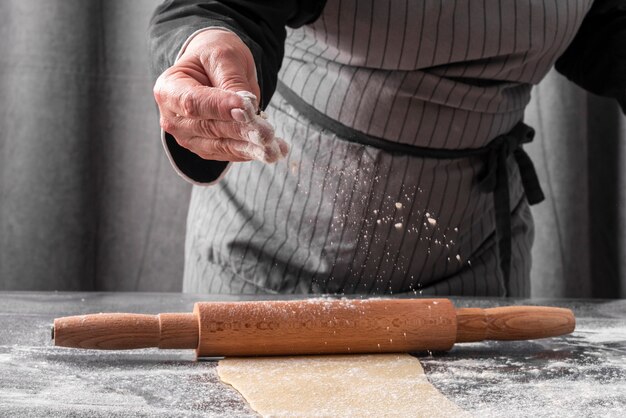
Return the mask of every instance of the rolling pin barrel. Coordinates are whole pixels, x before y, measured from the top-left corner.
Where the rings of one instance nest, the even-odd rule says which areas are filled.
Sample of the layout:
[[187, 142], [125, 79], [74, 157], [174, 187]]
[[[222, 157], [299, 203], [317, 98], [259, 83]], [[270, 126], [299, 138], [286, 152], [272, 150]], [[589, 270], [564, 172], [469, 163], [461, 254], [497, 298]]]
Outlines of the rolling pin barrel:
[[229, 356], [369, 353], [433, 351], [445, 351], [451, 349], [456, 339], [456, 316], [454, 307], [448, 299], [410, 299], [389, 301], [382, 299], [358, 300], [343, 300], [313, 299], [296, 301], [197, 303], [194, 311], [200, 319], [200, 343], [197, 350], [198, 356]]

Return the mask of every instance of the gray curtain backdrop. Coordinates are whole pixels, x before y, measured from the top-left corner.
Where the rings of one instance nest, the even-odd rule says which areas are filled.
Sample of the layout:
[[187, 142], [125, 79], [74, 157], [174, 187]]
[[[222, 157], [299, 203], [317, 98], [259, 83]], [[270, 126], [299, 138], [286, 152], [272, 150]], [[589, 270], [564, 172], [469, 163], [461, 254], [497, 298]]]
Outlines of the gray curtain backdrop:
[[156, 0], [88, 0], [1, 0], [0, 8], [0, 289], [84, 290], [181, 290], [183, 238], [189, 187], [171, 171], [161, 149], [156, 109], [153, 103], [148, 61], [146, 28]]
[[[0, 290], [107, 290], [178, 291], [181, 287], [184, 229], [190, 188], [169, 167], [159, 141], [157, 114], [152, 98], [146, 40], [147, 21], [159, 0], [1, 0], [0, 13]], [[626, 297], [625, 263], [622, 256], [626, 249], [626, 165], [626, 124], [615, 103], [589, 95], [553, 72], [534, 92], [526, 120], [538, 130], [537, 140], [529, 146], [548, 199], [533, 209], [536, 220], [533, 277], [533, 297]]]

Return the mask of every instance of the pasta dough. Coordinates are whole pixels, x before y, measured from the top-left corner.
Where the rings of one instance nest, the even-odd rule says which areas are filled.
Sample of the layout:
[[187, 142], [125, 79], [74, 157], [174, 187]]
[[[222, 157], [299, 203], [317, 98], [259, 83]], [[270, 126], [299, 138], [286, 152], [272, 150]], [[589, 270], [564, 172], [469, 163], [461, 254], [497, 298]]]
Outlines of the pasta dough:
[[220, 361], [217, 370], [220, 378], [240, 392], [254, 410], [265, 417], [284, 416], [311, 417], [346, 417], [351, 416], [370, 417], [434, 417], [467, 416], [465, 412], [446, 398], [429, 383], [418, 360], [407, 354], [382, 354], [378, 355], [343, 355], [243, 358], [228, 358]]

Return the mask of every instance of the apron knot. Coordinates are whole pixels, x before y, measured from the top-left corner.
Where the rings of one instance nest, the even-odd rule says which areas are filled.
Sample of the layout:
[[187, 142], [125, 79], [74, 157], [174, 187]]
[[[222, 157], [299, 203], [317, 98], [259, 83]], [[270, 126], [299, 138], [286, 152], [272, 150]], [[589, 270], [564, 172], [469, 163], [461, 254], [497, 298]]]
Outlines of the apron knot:
[[513, 155], [519, 167], [521, 178], [528, 201], [532, 205], [541, 202], [544, 198], [533, 163], [528, 155], [522, 147], [522, 144], [529, 143], [534, 139], [535, 133], [534, 129], [523, 123], [519, 122], [512, 130], [505, 134], [499, 136], [492, 140], [486, 147], [486, 163], [484, 172], [479, 178], [479, 188], [485, 192], [494, 192], [500, 183], [508, 183], [508, 173], [506, 170], [506, 163], [509, 156]]
[[544, 200], [544, 195], [539, 183], [538, 177], [531, 159], [521, 146], [533, 140], [535, 133], [534, 129], [520, 122], [509, 132], [497, 137], [487, 145], [485, 172], [478, 178], [480, 191], [493, 193], [494, 203], [496, 235], [499, 253], [500, 269], [503, 275], [504, 282], [503, 297], [510, 291], [511, 250], [512, 244], [511, 230], [512, 226], [511, 216], [509, 183], [507, 163], [509, 156], [513, 155], [518, 166], [523, 187], [529, 204], [535, 204]]

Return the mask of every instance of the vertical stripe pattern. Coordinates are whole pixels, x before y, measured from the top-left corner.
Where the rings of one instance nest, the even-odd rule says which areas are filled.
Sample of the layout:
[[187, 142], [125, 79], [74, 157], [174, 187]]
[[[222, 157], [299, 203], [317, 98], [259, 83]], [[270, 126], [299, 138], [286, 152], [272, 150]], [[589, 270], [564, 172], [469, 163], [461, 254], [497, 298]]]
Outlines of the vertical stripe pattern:
[[[189, 211], [184, 291], [214, 293], [358, 293], [381, 294], [408, 292], [427, 295], [504, 295], [504, 283], [499, 271], [492, 196], [480, 191], [476, 179], [485, 166], [481, 159], [435, 160], [391, 154], [375, 148], [351, 143], [315, 125], [277, 94], [267, 111], [279, 134], [293, 145], [287, 160], [271, 166], [256, 162], [235, 165], [220, 183], [208, 188], [194, 187]], [[329, 0], [320, 18], [313, 24], [289, 32], [280, 80], [320, 112], [356, 130], [395, 142], [437, 148], [458, 149], [483, 146], [495, 137], [510, 130], [522, 118], [532, 85], [542, 78], [573, 37], [592, 1], [586, 0], [426, 0], [418, 2], [391, 0]], [[517, 166], [511, 157], [508, 163], [512, 214], [512, 262], [510, 296], [529, 296], [530, 248], [533, 238], [532, 219], [524, 195]]]

